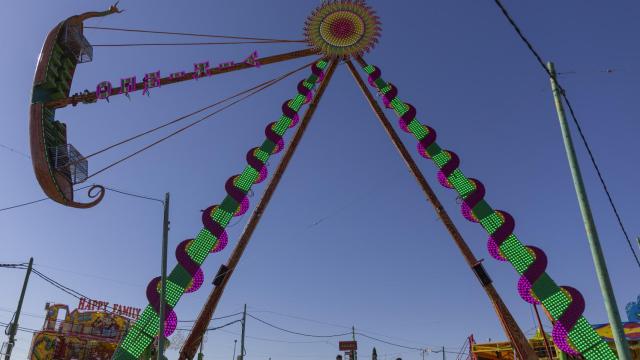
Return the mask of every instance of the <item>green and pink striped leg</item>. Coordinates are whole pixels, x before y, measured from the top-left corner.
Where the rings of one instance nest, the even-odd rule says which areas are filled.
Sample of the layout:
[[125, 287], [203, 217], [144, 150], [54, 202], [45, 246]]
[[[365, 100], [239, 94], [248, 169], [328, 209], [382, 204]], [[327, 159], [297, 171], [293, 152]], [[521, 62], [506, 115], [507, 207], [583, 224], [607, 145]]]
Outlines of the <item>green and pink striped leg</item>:
[[[271, 155], [278, 153], [284, 148], [283, 136], [288, 129], [296, 126], [299, 120], [298, 113], [303, 104], [310, 102], [313, 96], [312, 90], [324, 77], [324, 70], [329, 63], [325, 60], [320, 60], [311, 66], [311, 74], [307, 79], [300, 81], [297, 87], [298, 93], [295, 98], [285, 101], [282, 107], [283, 113], [278, 121], [268, 124], [265, 130], [266, 139], [261, 146], [249, 150], [246, 157], [248, 165], [241, 174], [232, 176], [226, 183], [225, 188], [228, 194], [220, 205], [212, 205], [203, 212], [202, 221], [204, 226], [194, 239], [189, 239], [180, 243], [175, 251], [178, 263], [167, 278], [165, 302], [168, 316], [165, 322], [165, 336], [169, 336], [175, 329], [177, 317], [173, 310], [184, 292], [196, 291], [202, 283], [202, 271], [200, 267], [210, 253], [220, 251], [227, 244], [227, 235], [225, 229], [231, 219], [246, 212], [249, 206], [247, 195], [253, 185], [262, 182], [267, 176], [266, 164]], [[158, 287], [159, 278], [154, 278], [147, 287], [147, 296], [149, 304], [121, 342], [112, 359], [117, 360], [137, 360], [147, 349], [159, 332], [159, 311], [160, 299]]]
[[438, 180], [444, 186], [455, 190], [463, 200], [461, 210], [464, 217], [471, 221], [479, 223], [489, 233], [488, 250], [492, 256], [501, 261], [509, 261], [521, 276], [518, 285], [518, 292], [525, 301], [532, 303], [541, 303], [555, 321], [552, 333], [555, 344], [564, 351], [573, 355], [582, 354], [587, 360], [605, 360], [616, 359], [615, 353], [599, 336], [582, 315], [585, 307], [584, 299], [578, 290], [568, 286], [558, 287], [546, 272], [547, 260], [545, 253], [539, 248], [523, 245], [513, 232], [515, 225], [513, 217], [504, 211], [492, 209], [484, 199], [485, 189], [480, 181], [466, 177], [459, 168], [460, 160], [454, 152], [442, 149], [436, 142], [436, 132], [430, 127], [419, 122], [416, 117], [416, 110], [412, 105], [403, 102], [397, 97], [398, 93], [397, 88], [381, 79], [381, 71], [376, 66], [366, 65], [363, 70], [369, 75], [368, 82], [382, 94], [382, 99], [386, 107], [394, 110], [399, 118], [399, 125], [405, 132], [413, 134], [418, 141], [418, 151], [423, 158], [431, 159], [438, 168]]

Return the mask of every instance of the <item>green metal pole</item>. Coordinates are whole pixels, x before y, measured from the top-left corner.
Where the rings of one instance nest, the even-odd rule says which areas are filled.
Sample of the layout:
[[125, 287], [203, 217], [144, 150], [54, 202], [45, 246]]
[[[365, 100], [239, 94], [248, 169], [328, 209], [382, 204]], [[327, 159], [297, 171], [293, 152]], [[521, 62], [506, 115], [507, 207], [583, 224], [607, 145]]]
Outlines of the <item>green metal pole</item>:
[[579, 165], [576, 156], [569, 129], [562, 104], [560, 90], [555, 79], [556, 76], [554, 66], [552, 62], [547, 62], [548, 69], [552, 75], [551, 82], [555, 104], [560, 124], [565, 147], [582, 216], [593, 259], [598, 281], [600, 286], [618, 355], [619, 359], [624, 360], [630, 360], [632, 359], [628, 345], [625, 337], [621, 320], [604, 257], [586, 193]]
[[24, 298], [28, 282], [32, 269], [33, 262], [33, 258], [30, 258], [22, 289], [14, 319], [10, 324], [9, 333], [9, 338], [6, 351], [5, 360], [10, 360], [12, 350], [15, 344], [15, 338], [19, 325], [19, 319]]
[[160, 310], [159, 308], [160, 326], [158, 338], [157, 360], [166, 360], [164, 353], [164, 346], [165, 340], [164, 336], [165, 322], [165, 302], [166, 284], [167, 262], [168, 233], [169, 231], [169, 205], [170, 197], [169, 193], [166, 193], [164, 203], [163, 229], [162, 250], [161, 271]]

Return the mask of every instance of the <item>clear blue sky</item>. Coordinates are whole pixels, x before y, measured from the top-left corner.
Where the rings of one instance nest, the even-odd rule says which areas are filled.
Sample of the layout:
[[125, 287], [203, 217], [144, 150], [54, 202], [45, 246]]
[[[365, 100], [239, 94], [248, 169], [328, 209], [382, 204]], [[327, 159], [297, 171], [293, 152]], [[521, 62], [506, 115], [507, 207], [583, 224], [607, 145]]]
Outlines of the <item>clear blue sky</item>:
[[[458, 347], [471, 332], [480, 341], [505, 338], [489, 302], [370, 110], [345, 67], [340, 66], [219, 307], [218, 315], [237, 313], [245, 302], [253, 314], [288, 329], [319, 334], [340, 333], [352, 325], [364, 332], [406, 345]], [[484, 182], [489, 203], [514, 215], [521, 241], [543, 248], [549, 256], [548, 272], [559, 284], [577, 287], [587, 299], [586, 317], [593, 324], [607, 321], [573, 188], [547, 79], [491, 1], [369, 1], [384, 22], [380, 44], [367, 56], [400, 91], [400, 97], [416, 106], [419, 118], [439, 131], [439, 144], [460, 154], [463, 172]], [[635, 157], [637, 149], [640, 79], [639, 27], [640, 3], [628, 0], [611, 3], [572, 0], [505, 3], [541, 53], [562, 72], [575, 72], [562, 77], [632, 237], [639, 233], [637, 191], [640, 175]], [[1, 262], [24, 262], [32, 255], [39, 269], [59, 281], [97, 299], [143, 307], [147, 303], [144, 292], [148, 281], [160, 272], [161, 205], [108, 193], [101, 205], [91, 210], [74, 210], [49, 202], [0, 213]], [[94, 179], [99, 184], [157, 197], [172, 193], [170, 255], [178, 242], [194, 236], [200, 228], [200, 210], [224, 198], [224, 181], [244, 168], [246, 150], [263, 142], [263, 127], [279, 115], [282, 102], [293, 95], [303, 72]], [[60, 110], [56, 116], [68, 124], [70, 142], [85, 154], [223, 98], [311, 61], [305, 59], [154, 90], [148, 98], [139, 93], [88, 106]], [[301, 38], [304, 19], [319, 1], [210, 1], [188, 2], [122, 0], [126, 13], [88, 22], [92, 25], [294, 39]], [[7, 4], [0, 15], [3, 120], [0, 143], [28, 154], [28, 110], [34, 67], [45, 35], [59, 21], [72, 14], [107, 8], [109, 2], [38, 1]], [[98, 82], [159, 70], [163, 73], [190, 69], [195, 61], [240, 61], [255, 49], [267, 56], [296, 49], [296, 44], [232, 47], [114, 49], [96, 48], [94, 62], [79, 66], [72, 91], [94, 88]], [[580, 144], [576, 146], [620, 309], [638, 295], [638, 270]], [[284, 334], [249, 319], [248, 338], [247, 359], [333, 359], [337, 352], [337, 340], [303, 343], [316, 340]], [[0, 208], [42, 197], [27, 158], [1, 148]], [[484, 264], [524, 331], [534, 328], [530, 308], [516, 293], [517, 275], [509, 265], [489, 259]], [[35, 277], [30, 281], [20, 325], [40, 329], [45, 301], [77, 305], [77, 301]], [[459, 216], [454, 193], [437, 185], [433, 164], [419, 158], [419, 163], [477, 256], [487, 258], [485, 231]], [[176, 310], [180, 319], [194, 319], [211, 287], [210, 280], [231, 250], [232, 245], [203, 264], [207, 281], [199, 292], [184, 296]], [[23, 271], [1, 270], [0, 321], [8, 322], [19, 295]], [[229, 359], [239, 326], [209, 334], [205, 349], [206, 358]], [[87, 38], [94, 43], [172, 41], [167, 38], [86, 30]], [[362, 357], [375, 345], [380, 356], [401, 353], [404, 359], [417, 359], [419, 353], [361, 339]], [[151, 137], [92, 160], [89, 167], [94, 170], [152, 141]], [[25, 358], [31, 336], [21, 332], [14, 358]], [[229, 229], [233, 246], [247, 216]], [[265, 187], [257, 185], [253, 205]], [[411, 150], [416, 142], [403, 134]], [[281, 157], [271, 159], [272, 170]], [[312, 322], [278, 314], [317, 320]]]

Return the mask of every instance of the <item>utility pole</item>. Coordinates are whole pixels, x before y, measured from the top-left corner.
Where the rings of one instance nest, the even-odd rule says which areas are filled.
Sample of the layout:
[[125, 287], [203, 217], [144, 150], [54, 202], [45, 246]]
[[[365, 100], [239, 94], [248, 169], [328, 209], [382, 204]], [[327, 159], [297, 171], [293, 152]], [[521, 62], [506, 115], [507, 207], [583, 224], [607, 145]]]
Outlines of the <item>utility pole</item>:
[[9, 329], [9, 338], [6, 351], [5, 360], [10, 360], [12, 350], [15, 344], [15, 338], [19, 325], [19, 319], [24, 298], [28, 282], [32, 269], [33, 262], [33, 258], [30, 258], [28, 265], [27, 272], [25, 276], [16, 312], [13, 320], [10, 324]]
[[246, 311], [247, 307], [245, 303], [244, 308], [242, 322], [241, 341], [241, 349], [240, 360], [244, 360], [245, 350], [245, 337], [246, 317]]
[[[357, 350], [351, 350], [351, 360], [357, 360]], [[352, 338], [354, 342], [356, 341], [355, 336], [355, 326], [352, 326]]]
[[[433, 190], [424, 177], [418, 166], [379, 105], [350, 60], [345, 61], [355, 80], [393, 143], [423, 191], [426, 197], [435, 209], [437, 215], [441, 220], [470, 268], [474, 273], [490, 300], [507, 337], [521, 360], [537, 360], [536, 354], [493, 285], [491, 279], [481, 263], [475, 256], [455, 225]], [[363, 66], [367, 63], [360, 57], [355, 59]]]
[[593, 218], [576, 155], [567, 121], [565, 117], [560, 90], [556, 81], [556, 76], [553, 62], [548, 62], [547, 67], [551, 75], [551, 84], [553, 95], [564, 143], [576, 193], [594, 263], [595, 268], [604, 301], [618, 356], [620, 360], [631, 360], [631, 354], [624, 333], [622, 324], [607, 268], [606, 263]]
[[446, 347], [442, 346], [442, 360], [446, 360], [445, 348]]
[[169, 227], [169, 205], [170, 197], [169, 193], [166, 193], [164, 203], [163, 229], [162, 248], [161, 271], [160, 309], [159, 310], [160, 324], [158, 340], [157, 360], [165, 360], [164, 351], [164, 345], [165, 341], [164, 334], [166, 313], [165, 315], [166, 294], [167, 258], [168, 237]]

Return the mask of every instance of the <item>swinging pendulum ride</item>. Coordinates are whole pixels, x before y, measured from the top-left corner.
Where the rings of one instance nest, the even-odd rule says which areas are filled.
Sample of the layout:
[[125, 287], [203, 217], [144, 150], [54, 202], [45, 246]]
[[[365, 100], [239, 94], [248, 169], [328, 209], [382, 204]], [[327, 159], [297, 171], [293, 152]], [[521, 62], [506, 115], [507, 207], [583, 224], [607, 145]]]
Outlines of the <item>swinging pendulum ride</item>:
[[[203, 227], [194, 238], [182, 241], [175, 250], [177, 264], [167, 278], [165, 304], [167, 316], [163, 336], [170, 336], [175, 330], [178, 318], [175, 309], [181, 297], [200, 288], [205, 278], [201, 267], [208, 255], [224, 249], [230, 240], [225, 230], [232, 218], [243, 214], [249, 210], [248, 194], [253, 186], [268, 178], [267, 161], [286, 147], [284, 134], [301, 123], [299, 113], [303, 106], [310, 105], [302, 122], [308, 120], [330, 80], [338, 63], [344, 61], [353, 69], [353, 58], [367, 75], [369, 84], [378, 92], [385, 107], [398, 115], [398, 128], [416, 138], [418, 154], [435, 165], [439, 184], [455, 191], [462, 200], [461, 213], [468, 220], [479, 224], [488, 233], [487, 250], [494, 259], [510, 263], [520, 276], [517, 289], [523, 300], [533, 304], [541, 304], [554, 322], [552, 334], [555, 344], [567, 354], [584, 356], [588, 360], [616, 359], [616, 355], [596, 333], [582, 314], [586, 305], [579, 291], [569, 286], [558, 286], [547, 273], [547, 256], [537, 247], [523, 245], [514, 233], [515, 221], [507, 211], [493, 209], [485, 199], [485, 186], [478, 180], [465, 176], [460, 168], [461, 160], [453, 151], [444, 149], [436, 142], [436, 130], [418, 121], [416, 108], [398, 97], [398, 88], [384, 79], [379, 68], [366, 62], [362, 56], [374, 47], [380, 35], [379, 19], [370, 7], [360, 0], [337, 0], [323, 3], [310, 14], [305, 25], [305, 36], [309, 47], [297, 51], [253, 60], [263, 65], [314, 55], [322, 57], [309, 66], [309, 75], [298, 83], [295, 96], [283, 102], [281, 117], [265, 127], [265, 138], [260, 145], [249, 150], [246, 155], [247, 165], [241, 173], [230, 177], [225, 184], [226, 195], [219, 204], [211, 205], [202, 214]], [[63, 205], [80, 208], [94, 207], [104, 197], [104, 188], [96, 186], [98, 198], [88, 203], [75, 202], [73, 185], [86, 179], [86, 160], [67, 141], [66, 126], [55, 119], [55, 110], [66, 106], [96, 102], [106, 90], [107, 97], [155, 86], [166, 85], [198, 78], [199, 74], [208, 76], [245, 69], [255, 65], [247, 62], [223, 68], [194, 68], [194, 72], [164, 78], [147, 76], [141, 83], [123, 83], [120, 88], [97, 88], [95, 92], [87, 92], [70, 95], [70, 89], [77, 64], [92, 60], [91, 47], [83, 36], [83, 21], [120, 12], [115, 6], [104, 12], [87, 13], [67, 19], [54, 28], [47, 37], [39, 60], [34, 81], [30, 123], [31, 149], [36, 177], [47, 196]], [[120, 344], [113, 359], [138, 359], [158, 335], [160, 298], [158, 289], [160, 280], [157, 276], [145, 289], [149, 303]], [[229, 271], [218, 274], [224, 278], [229, 276]]]

